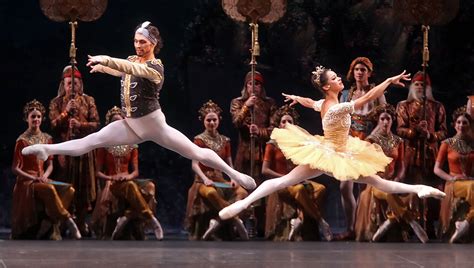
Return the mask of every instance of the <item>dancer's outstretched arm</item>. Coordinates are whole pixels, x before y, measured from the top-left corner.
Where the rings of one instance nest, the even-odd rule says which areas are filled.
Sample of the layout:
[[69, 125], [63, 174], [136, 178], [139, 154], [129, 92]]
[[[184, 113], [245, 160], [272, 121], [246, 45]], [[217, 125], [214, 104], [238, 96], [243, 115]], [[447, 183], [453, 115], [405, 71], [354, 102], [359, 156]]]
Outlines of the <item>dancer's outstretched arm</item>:
[[102, 65], [108, 67], [121, 73], [129, 74], [147, 79], [157, 84], [162, 83], [163, 79], [162, 75], [155, 69], [152, 68], [145, 64], [134, 62], [127, 60], [115, 58], [108, 56], [104, 55], [96, 56], [92, 56], [88, 55], [88, 62], [86, 65], [94, 69], [94, 66], [98, 65]]
[[367, 103], [378, 98], [383, 95], [384, 92], [387, 87], [392, 84], [397, 85], [404, 87], [405, 86], [401, 81], [401, 80], [410, 81], [410, 74], [406, 74], [406, 71], [403, 71], [401, 74], [388, 78], [383, 82], [376, 86], [370, 90], [365, 94], [359, 98], [354, 101], [354, 108], [357, 109], [361, 108]]
[[291, 101], [290, 106], [292, 106], [299, 103], [300, 104], [305, 107], [309, 108], [313, 108], [315, 103], [315, 101], [309, 98], [302, 97], [294, 95], [286, 94], [287, 93], [282, 93], [282, 94], [285, 98], [285, 100], [283, 101], [287, 102]]

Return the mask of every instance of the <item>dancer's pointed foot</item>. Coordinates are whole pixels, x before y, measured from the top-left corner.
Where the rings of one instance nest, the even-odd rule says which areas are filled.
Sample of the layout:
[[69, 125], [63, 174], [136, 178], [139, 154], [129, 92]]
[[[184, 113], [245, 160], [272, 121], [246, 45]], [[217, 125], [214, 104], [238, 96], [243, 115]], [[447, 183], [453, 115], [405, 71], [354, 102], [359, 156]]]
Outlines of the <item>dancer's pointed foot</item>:
[[117, 221], [116, 226], [112, 234], [111, 239], [114, 240], [115, 240], [117, 236], [123, 229], [128, 222], [129, 220], [126, 216], [122, 216], [117, 219]]
[[245, 174], [238, 172], [236, 172], [236, 175], [231, 177], [232, 179], [244, 188], [248, 190], [251, 190], [256, 188], [256, 184], [255, 180], [251, 177]]
[[418, 197], [421, 198], [426, 198], [431, 197], [435, 198], [440, 199], [444, 198], [446, 195], [445, 193], [435, 188], [429, 186], [423, 185], [418, 185], [420, 188], [417, 193]]
[[36, 155], [37, 158], [42, 161], [46, 161], [48, 157], [48, 155], [45, 150], [43, 145], [41, 144], [36, 144], [29, 146], [22, 149], [22, 154], [25, 155]]
[[387, 219], [386, 221], [381, 224], [373, 236], [372, 239], [373, 242], [377, 242], [381, 240], [381, 239], [394, 224], [394, 221]]
[[294, 218], [290, 220], [290, 231], [288, 236], [288, 240], [291, 241], [294, 239], [295, 235], [299, 233], [300, 230], [303, 225], [302, 223], [303, 223], [301, 219], [299, 218]]
[[246, 209], [246, 207], [243, 203], [242, 200], [239, 200], [228, 206], [219, 211], [219, 215], [220, 219], [225, 220], [232, 218], [236, 216], [242, 211], [245, 209]]
[[333, 240], [333, 235], [331, 231], [330, 226], [323, 218], [321, 218], [318, 223], [319, 231], [320, 233], [324, 238], [328, 242]]
[[247, 230], [244, 225], [242, 220], [239, 218], [234, 218], [234, 226], [236, 227], [237, 233], [238, 233], [240, 238], [245, 241], [249, 240], [249, 236]]
[[449, 243], [453, 243], [458, 242], [458, 240], [464, 236], [469, 230], [469, 222], [466, 220], [462, 220], [464, 221], [456, 221], [455, 225], [456, 229], [454, 233], [450, 239]]
[[76, 224], [72, 218], [70, 217], [66, 219], [65, 222], [70, 232], [74, 238], [75, 239], [80, 240], [82, 237], [80, 232]]
[[420, 224], [414, 220], [411, 220], [409, 223], [415, 234], [422, 243], [427, 243], [429, 239], [428, 235]]
[[208, 229], [206, 231], [202, 237], [202, 240], [208, 240], [211, 236], [211, 235], [215, 233], [220, 226], [220, 222], [219, 221], [215, 219], [211, 219], [209, 223]]
[[154, 217], [150, 220], [152, 221], [154, 234], [157, 240], [159, 240], [159, 241], [163, 240], [164, 235], [163, 230], [160, 223], [156, 217]]

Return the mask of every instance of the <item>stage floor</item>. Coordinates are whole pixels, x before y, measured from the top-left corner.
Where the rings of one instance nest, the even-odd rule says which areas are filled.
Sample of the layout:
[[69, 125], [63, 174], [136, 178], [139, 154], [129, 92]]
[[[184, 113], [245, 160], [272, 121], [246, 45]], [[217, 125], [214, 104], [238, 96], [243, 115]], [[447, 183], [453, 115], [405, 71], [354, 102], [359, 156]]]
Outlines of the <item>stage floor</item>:
[[125, 267], [278, 267], [435, 267], [474, 267], [474, 244], [454, 245], [435, 243], [430, 244], [406, 243], [376, 243], [338, 242], [270, 242], [266, 241], [244, 242], [210, 242], [176, 241], [169, 240], [161, 241], [96, 241], [92, 240], [74, 241], [69, 240], [61, 241], [20, 241], [0, 240], [0, 267]]

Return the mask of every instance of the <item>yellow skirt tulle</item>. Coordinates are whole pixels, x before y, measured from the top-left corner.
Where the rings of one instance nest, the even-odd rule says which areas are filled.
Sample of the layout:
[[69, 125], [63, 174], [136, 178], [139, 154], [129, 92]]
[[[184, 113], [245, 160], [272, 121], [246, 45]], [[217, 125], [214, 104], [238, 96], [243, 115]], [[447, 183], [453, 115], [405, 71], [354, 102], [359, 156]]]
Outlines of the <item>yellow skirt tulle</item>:
[[308, 165], [313, 169], [317, 169], [327, 173], [340, 181], [355, 180], [361, 177], [377, 174], [379, 172], [384, 172], [386, 166], [393, 160], [386, 156], [380, 146], [349, 136], [344, 151], [336, 151], [332, 143], [328, 141], [322, 136], [316, 135], [312, 135], [305, 130], [295, 125], [287, 125], [285, 129], [275, 128], [271, 134], [271, 138], [276, 141], [279, 147], [287, 159], [290, 159], [295, 165]]

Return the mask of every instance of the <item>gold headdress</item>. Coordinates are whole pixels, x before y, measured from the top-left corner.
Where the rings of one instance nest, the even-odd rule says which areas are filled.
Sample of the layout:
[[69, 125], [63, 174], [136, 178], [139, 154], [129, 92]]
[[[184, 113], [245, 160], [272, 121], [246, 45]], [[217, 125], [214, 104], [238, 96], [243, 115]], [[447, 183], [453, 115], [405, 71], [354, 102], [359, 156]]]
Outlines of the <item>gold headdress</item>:
[[107, 125], [112, 121], [110, 121], [114, 115], [122, 115], [120, 116], [124, 117], [124, 113], [123, 112], [119, 107], [115, 106], [108, 110], [108, 111], [106, 115], [106, 125]]
[[458, 107], [452, 114], [452, 123], [453, 127], [456, 121], [459, 116], [464, 116], [468, 119], [469, 123], [473, 124], [472, 123], [472, 118], [467, 112], [465, 104], [464, 106]]
[[25, 104], [23, 111], [24, 115], [24, 120], [27, 121], [28, 115], [31, 111], [36, 110], [40, 112], [42, 115], [44, 119], [45, 117], [46, 110], [45, 108], [42, 103], [41, 103], [35, 99]]
[[272, 124], [276, 127], [278, 127], [280, 123], [281, 119], [284, 115], [288, 115], [292, 117], [293, 121], [293, 122], [296, 126], [298, 123], [299, 115], [297, 111], [292, 107], [288, 105], [283, 105], [275, 112], [272, 118]]
[[381, 113], [387, 113], [392, 117], [392, 121], [396, 121], [396, 111], [394, 106], [390, 104], [386, 103], [384, 104], [378, 105], [378, 106], [374, 108], [372, 112], [369, 115], [369, 117], [376, 125], [379, 119]]
[[327, 69], [324, 67], [320, 65], [321, 66], [316, 66], [315, 71], [312, 72], [314, 79], [313, 79], [315, 83], [319, 86], [321, 86], [321, 76]]
[[207, 114], [211, 112], [212, 112], [216, 113], [220, 120], [221, 118], [220, 113], [221, 115], [222, 110], [218, 105], [211, 100], [207, 101], [209, 102], [204, 103], [202, 107], [199, 109], [198, 114], [199, 112], [199, 117], [198, 117], [200, 121], [203, 121]]

